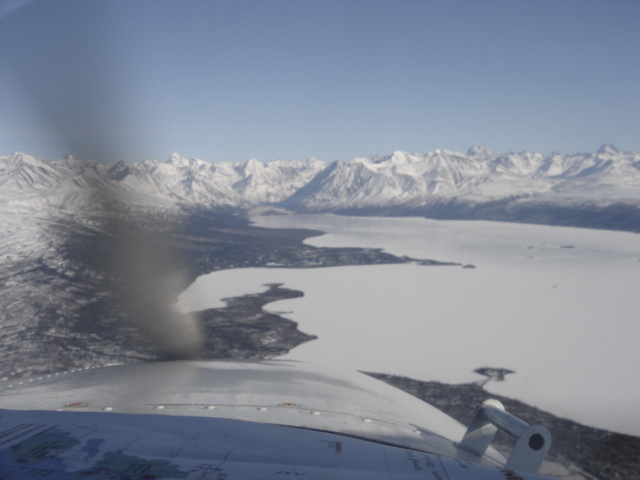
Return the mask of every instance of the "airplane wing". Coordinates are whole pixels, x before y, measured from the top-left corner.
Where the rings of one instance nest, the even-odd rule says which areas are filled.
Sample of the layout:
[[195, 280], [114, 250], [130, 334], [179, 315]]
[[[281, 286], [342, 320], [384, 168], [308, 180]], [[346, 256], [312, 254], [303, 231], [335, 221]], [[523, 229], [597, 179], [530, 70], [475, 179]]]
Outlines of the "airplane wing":
[[175, 361], [104, 367], [0, 383], [0, 478], [10, 480], [46, 477], [57, 479], [95, 478], [114, 479], [275, 479], [299, 477], [310, 479], [344, 478], [355, 479], [538, 479], [546, 477], [505, 468], [506, 459], [490, 447], [482, 454], [473, 454], [458, 443], [465, 437], [465, 427], [438, 410], [412, 396], [357, 372], [345, 372], [298, 362], [276, 360], [259, 362]]

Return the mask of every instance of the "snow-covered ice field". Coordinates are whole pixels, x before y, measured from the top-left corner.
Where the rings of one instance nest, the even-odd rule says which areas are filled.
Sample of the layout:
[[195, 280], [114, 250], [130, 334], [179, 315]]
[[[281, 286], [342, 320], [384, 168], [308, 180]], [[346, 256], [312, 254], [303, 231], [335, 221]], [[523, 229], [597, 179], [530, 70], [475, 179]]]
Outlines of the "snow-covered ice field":
[[264, 291], [263, 284], [278, 282], [304, 292], [305, 297], [272, 303], [266, 307], [298, 322], [300, 330], [320, 337], [293, 349], [286, 358], [361, 370], [403, 375], [418, 379], [458, 383], [482, 380], [473, 370], [483, 366], [507, 368], [516, 371], [503, 382], [490, 382], [486, 388], [491, 392], [519, 399], [556, 414], [589, 425], [640, 436], [640, 347], [640, 236], [632, 233], [490, 222], [428, 220], [419, 218], [366, 218], [323, 215], [253, 217], [256, 225], [277, 228], [313, 228], [329, 234], [307, 240], [317, 246], [382, 248], [393, 254], [476, 265], [475, 269], [447, 266], [392, 265], [299, 269], [243, 269], [220, 271], [199, 278], [180, 298], [192, 310], [222, 306], [221, 298]]

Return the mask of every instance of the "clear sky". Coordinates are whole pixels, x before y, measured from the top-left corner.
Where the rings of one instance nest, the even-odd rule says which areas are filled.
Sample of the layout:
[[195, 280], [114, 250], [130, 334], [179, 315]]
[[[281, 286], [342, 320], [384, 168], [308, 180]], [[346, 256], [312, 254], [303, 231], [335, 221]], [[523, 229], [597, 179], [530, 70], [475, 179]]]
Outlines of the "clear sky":
[[68, 154], [110, 162], [166, 158], [175, 151], [211, 162], [282, 159], [346, 159], [401, 150], [422, 153], [440, 148], [464, 151], [472, 145], [484, 145], [497, 153], [527, 150], [542, 152], [589, 152], [608, 141], [625, 150], [640, 150], [640, 0], [227, 0], [34, 0], [0, 0], [0, 156], [19, 150], [49, 160]]

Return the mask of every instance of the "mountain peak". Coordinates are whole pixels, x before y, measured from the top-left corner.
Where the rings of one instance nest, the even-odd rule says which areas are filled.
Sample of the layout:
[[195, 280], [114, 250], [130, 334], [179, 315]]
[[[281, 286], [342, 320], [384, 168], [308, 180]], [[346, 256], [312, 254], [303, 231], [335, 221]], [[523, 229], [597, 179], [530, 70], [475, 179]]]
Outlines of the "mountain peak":
[[596, 153], [599, 154], [617, 154], [621, 152], [621, 151], [612, 144], [611, 143], [608, 143], [604, 144], [598, 149]]
[[487, 147], [481, 146], [474, 146], [470, 148], [469, 148], [466, 155], [470, 156], [484, 158], [488, 158], [493, 156], [493, 153]]
[[[257, 169], [262, 169], [264, 168], [264, 164], [257, 159], [253, 158], [246, 161], [245, 164], [246, 167], [254, 170]], [[278, 162], [277, 158], [276, 160], [271, 161]]]
[[412, 159], [412, 155], [406, 152], [398, 150], [393, 153], [389, 159], [391, 163], [396, 164], [400, 164], [411, 163]]
[[14, 152], [8, 157], [0, 157], [1, 162], [2, 160], [2, 165], [0, 165], [0, 171], [5, 172], [10, 170], [23, 168], [25, 167], [29, 168], [29, 166], [34, 167], [42, 166], [48, 163], [44, 161], [22, 152]]
[[34, 157], [28, 154], [21, 152], [17, 151], [17, 152], [12, 153], [9, 158], [13, 160], [14, 161], [34, 161], [39, 160]]
[[203, 161], [196, 158], [188, 158], [176, 152], [174, 152], [167, 161], [168, 164], [178, 167], [187, 167], [200, 166], [207, 163]]
[[167, 161], [167, 163], [169, 163], [175, 165], [183, 165], [188, 164], [188, 159], [182, 155], [177, 152], [173, 152]]

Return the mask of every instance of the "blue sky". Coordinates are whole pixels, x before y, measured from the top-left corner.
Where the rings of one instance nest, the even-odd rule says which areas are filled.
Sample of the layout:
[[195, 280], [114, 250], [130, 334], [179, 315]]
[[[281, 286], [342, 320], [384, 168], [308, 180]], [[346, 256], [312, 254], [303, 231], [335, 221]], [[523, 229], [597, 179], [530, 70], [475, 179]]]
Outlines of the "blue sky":
[[166, 158], [175, 151], [211, 162], [282, 159], [346, 159], [401, 150], [423, 153], [439, 148], [463, 151], [474, 145], [485, 145], [495, 152], [530, 150], [544, 152], [594, 151], [606, 141], [626, 150], [640, 150], [640, 1], [630, 0], [484, 0], [401, 1], [357, 0], [206, 0], [101, 0], [0, 0], [0, 156], [20, 151], [51, 160], [67, 154], [110, 162]]

